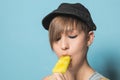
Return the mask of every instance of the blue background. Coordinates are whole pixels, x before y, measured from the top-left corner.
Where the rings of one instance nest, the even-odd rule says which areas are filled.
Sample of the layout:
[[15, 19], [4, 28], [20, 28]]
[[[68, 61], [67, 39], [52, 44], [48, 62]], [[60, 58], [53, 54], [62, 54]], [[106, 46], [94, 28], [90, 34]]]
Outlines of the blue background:
[[112, 80], [120, 80], [120, 48], [120, 25], [119, 27], [120, 21], [120, 0], [67, 0], [17, 0], [0, 0], [0, 80], [40, 80], [45, 76], [52, 73], [51, 72], [51, 71], [54, 65], [57, 60], [57, 58], [52, 50], [51, 50], [48, 39], [48, 33], [42, 26], [41, 21], [43, 17], [56, 8], [57, 8], [60, 3], [65, 2], [72, 2], [70, 3], [80, 2], [86, 6], [89, 10], [95, 23], [97, 26], [97, 31], [95, 31], [95, 38], [94, 42], [91, 46], [88, 53], [88, 59], [91, 66], [97, 71], [106, 76]]

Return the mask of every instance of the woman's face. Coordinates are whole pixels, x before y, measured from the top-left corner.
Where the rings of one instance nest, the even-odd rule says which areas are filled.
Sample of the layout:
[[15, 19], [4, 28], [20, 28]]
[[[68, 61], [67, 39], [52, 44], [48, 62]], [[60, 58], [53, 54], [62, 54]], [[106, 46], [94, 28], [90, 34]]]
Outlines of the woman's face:
[[71, 61], [69, 69], [70, 69], [74, 70], [79, 68], [83, 62], [85, 60], [88, 47], [88, 41], [84, 32], [83, 31], [79, 32], [75, 29], [71, 32], [66, 33], [68, 34], [62, 33], [60, 37], [59, 36], [57, 40], [53, 42], [53, 49], [57, 56], [59, 57], [63, 56], [68, 55], [71, 57]]

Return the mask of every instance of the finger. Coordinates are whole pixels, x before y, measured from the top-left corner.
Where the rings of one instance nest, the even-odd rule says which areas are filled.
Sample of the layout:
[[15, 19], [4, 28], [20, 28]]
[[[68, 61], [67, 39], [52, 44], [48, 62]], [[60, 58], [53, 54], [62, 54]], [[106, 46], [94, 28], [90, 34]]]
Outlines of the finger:
[[66, 79], [65, 79], [64, 75], [61, 73], [57, 73], [53, 74], [55, 75], [57, 80], [68, 80]]
[[65, 77], [65, 75], [61, 73], [58, 74], [62, 77], [63, 80], [67, 80]]
[[57, 80], [65, 80], [63, 79], [62, 78], [59, 74], [60, 73], [56, 73], [53, 75], [55, 75]]
[[49, 76], [48, 80], [57, 80], [55, 76], [53, 75], [51, 76]]

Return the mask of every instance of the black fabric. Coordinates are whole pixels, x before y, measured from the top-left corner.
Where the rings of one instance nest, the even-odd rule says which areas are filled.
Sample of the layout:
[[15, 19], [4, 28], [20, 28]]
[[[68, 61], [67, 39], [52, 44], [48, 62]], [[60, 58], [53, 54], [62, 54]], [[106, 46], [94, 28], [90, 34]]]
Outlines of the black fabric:
[[89, 12], [87, 8], [85, 8], [82, 4], [78, 3], [73, 4], [69, 3], [62, 3], [57, 9], [53, 11], [43, 18], [42, 23], [42, 24], [47, 31], [49, 28], [50, 23], [54, 17], [58, 16], [59, 15], [64, 15], [78, 18], [79, 19], [86, 23], [88, 26], [88, 28], [89, 26], [91, 30], [96, 30], [96, 26], [93, 21]]

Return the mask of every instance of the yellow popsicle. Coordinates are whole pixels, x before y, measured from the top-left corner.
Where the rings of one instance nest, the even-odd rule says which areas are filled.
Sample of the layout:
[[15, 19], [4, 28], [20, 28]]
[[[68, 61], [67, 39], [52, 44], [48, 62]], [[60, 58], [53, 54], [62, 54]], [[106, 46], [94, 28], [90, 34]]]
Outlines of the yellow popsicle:
[[70, 63], [70, 56], [64, 56], [60, 57], [60, 58], [56, 64], [52, 71], [54, 73], [65, 73]]

